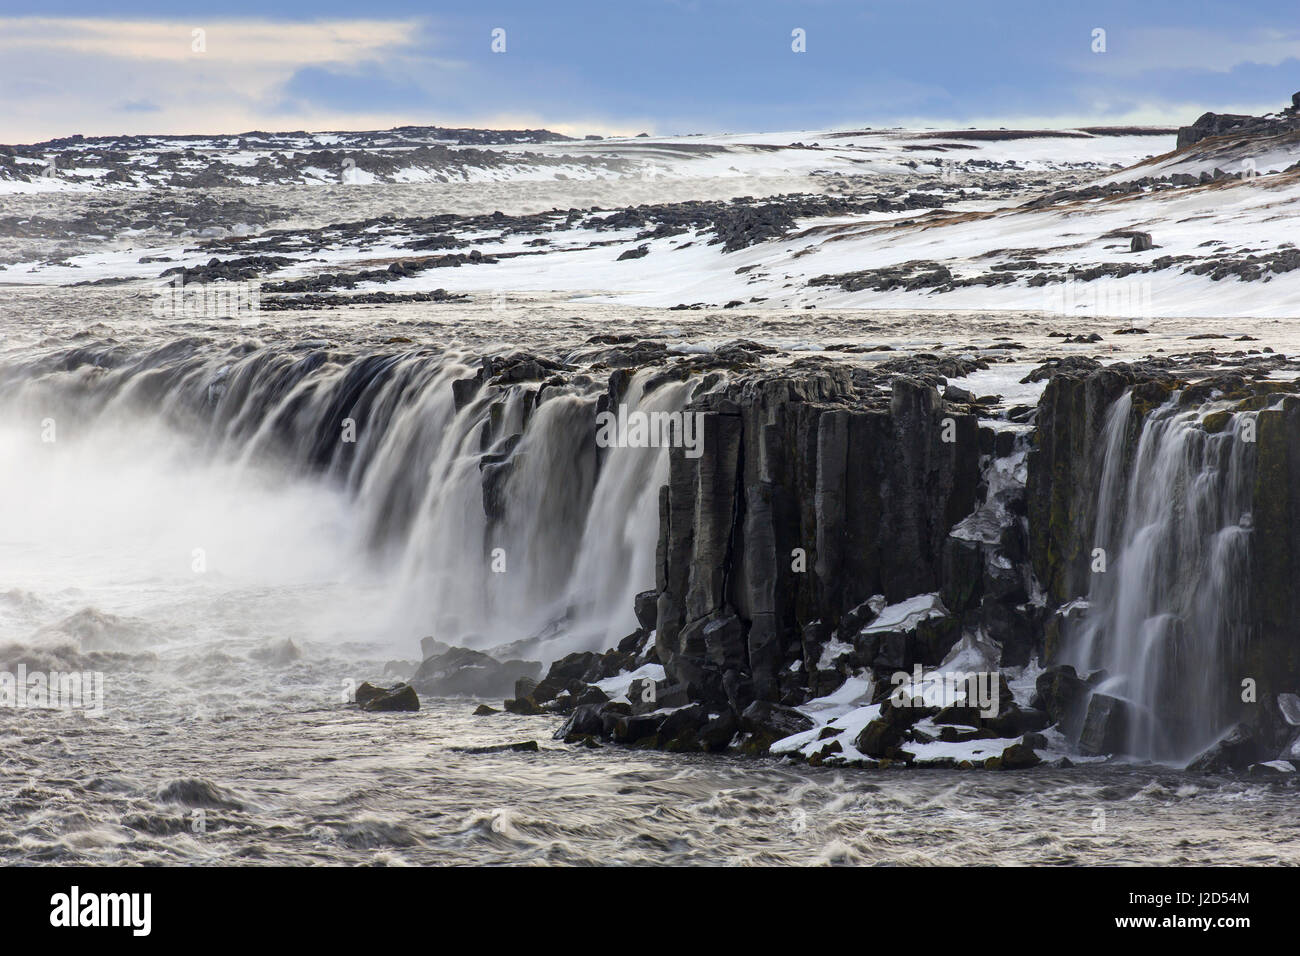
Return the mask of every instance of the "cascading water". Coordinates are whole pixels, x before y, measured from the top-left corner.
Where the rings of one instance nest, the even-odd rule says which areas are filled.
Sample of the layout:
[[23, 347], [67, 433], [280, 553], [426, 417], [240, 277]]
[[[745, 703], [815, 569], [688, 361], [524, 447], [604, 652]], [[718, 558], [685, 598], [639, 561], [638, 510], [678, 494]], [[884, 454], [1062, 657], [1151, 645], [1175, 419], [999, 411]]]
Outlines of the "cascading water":
[[[224, 538], [211, 555], [216, 570], [232, 568], [237, 551], [254, 570], [247, 580], [274, 585], [291, 567], [319, 570], [335, 593], [366, 582], [379, 596], [333, 622], [365, 640], [386, 640], [408, 657], [420, 635], [484, 650], [512, 644], [511, 655], [550, 659], [575, 650], [607, 647], [636, 628], [632, 596], [653, 585], [658, 488], [667, 478], [667, 451], [661, 447], [596, 447], [594, 419], [602, 384], [591, 375], [569, 384], [534, 379], [483, 386], [458, 406], [451, 383], [473, 377], [480, 361], [460, 354], [422, 351], [354, 357], [307, 345], [286, 349], [245, 343], [225, 350], [192, 338], [143, 354], [112, 347], [49, 354], [0, 368], [0, 414], [14, 482], [23, 477], [19, 462], [43, 463], [59, 448], [62, 494], [81, 502], [103, 501], [107, 473], [132, 461], [129, 486], [107, 510], [79, 509], [78, 526], [113, 525], [102, 560], [158, 548], [158, 537], [132, 540], [132, 532], [154, 524], [177, 531], [168, 548], [189, 555], [188, 540]], [[691, 389], [684, 382], [648, 383], [661, 368], [630, 375], [623, 399], [630, 408], [679, 412]], [[60, 505], [41, 499], [50, 480], [34, 466], [8, 494], [54, 512]], [[58, 441], [41, 449], [42, 422], [54, 423]], [[200, 528], [189, 518], [205, 513], [213, 518]], [[259, 563], [251, 552], [275, 556]]]
[[1211, 406], [1189, 411], [1174, 400], [1145, 416], [1135, 450], [1127, 439], [1135, 425], [1132, 393], [1126, 393], [1111, 406], [1105, 423], [1094, 541], [1106, 568], [1092, 576], [1086, 618], [1068, 639], [1065, 659], [1084, 676], [1101, 668], [1106, 674], [1094, 690], [1128, 701], [1125, 752], [1131, 756], [1182, 764], [1212, 743], [1227, 729], [1229, 698], [1236, 686], [1232, 675], [1245, 639], [1247, 563], [1249, 558], [1251, 483], [1254, 471], [1253, 412], [1237, 412], [1217, 433], [1204, 427]]

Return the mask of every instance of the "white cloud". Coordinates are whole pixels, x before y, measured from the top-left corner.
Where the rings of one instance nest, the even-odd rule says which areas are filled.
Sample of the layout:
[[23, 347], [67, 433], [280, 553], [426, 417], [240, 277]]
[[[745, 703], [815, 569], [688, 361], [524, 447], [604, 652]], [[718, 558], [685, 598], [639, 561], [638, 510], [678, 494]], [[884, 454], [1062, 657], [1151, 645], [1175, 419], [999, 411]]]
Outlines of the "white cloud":
[[[473, 75], [462, 61], [440, 57], [433, 25], [423, 19], [289, 22], [255, 19], [212, 19], [120, 21], [94, 18], [0, 17], [0, 103], [5, 119], [2, 135], [9, 142], [33, 142], [72, 134], [113, 135], [124, 133], [233, 133], [256, 129], [379, 129], [408, 124], [513, 128], [545, 126], [569, 134], [625, 135], [655, 128], [651, 121], [612, 122], [599, 118], [543, 116], [529, 110], [509, 113], [475, 111], [469, 95], [464, 108], [429, 112], [388, 106], [381, 95], [370, 109], [338, 109], [323, 101], [284, 96], [287, 83], [303, 68], [316, 67], [341, 76], [380, 64], [395, 82], [441, 92], [474, 87]], [[194, 29], [203, 29], [204, 53], [193, 52]]]
[[[289, 69], [312, 64], [357, 62], [405, 45], [422, 27], [421, 21], [339, 20], [308, 22], [284, 22], [248, 19], [212, 19], [196, 16], [186, 21], [130, 21], [84, 18], [0, 18], [0, 52], [36, 49], [145, 61], [194, 62]], [[194, 51], [196, 30], [202, 31], [204, 52]]]
[[[280, 92], [297, 71], [310, 66], [343, 71], [363, 62], [401, 63], [415, 41], [427, 38], [428, 25], [422, 21], [338, 20], [303, 22], [195, 18], [189, 21], [124, 21], [84, 18], [0, 18], [0, 100], [5, 114], [4, 137], [10, 141], [27, 142], [72, 134], [235, 132], [256, 128], [289, 128], [399, 124], [411, 121], [409, 115], [383, 112], [382, 106], [369, 116], [299, 105], [286, 114]], [[421, 65], [436, 76], [448, 76], [460, 67], [453, 61], [431, 59], [420, 49]], [[202, 52], [195, 52], [195, 29], [202, 29]], [[157, 109], [141, 110], [137, 104], [152, 104]]]

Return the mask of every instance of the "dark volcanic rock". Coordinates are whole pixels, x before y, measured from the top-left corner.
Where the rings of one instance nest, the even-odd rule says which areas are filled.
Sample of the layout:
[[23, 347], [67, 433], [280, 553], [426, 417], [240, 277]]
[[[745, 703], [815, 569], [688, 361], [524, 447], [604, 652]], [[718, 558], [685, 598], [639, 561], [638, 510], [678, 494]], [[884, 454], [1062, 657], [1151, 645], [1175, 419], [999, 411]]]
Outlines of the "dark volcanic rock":
[[892, 601], [939, 588], [944, 541], [951, 526], [972, 510], [979, 481], [976, 417], [947, 410], [935, 388], [904, 376], [893, 378], [892, 397], [885, 401], [870, 383], [856, 384], [848, 368], [832, 366], [747, 376], [691, 407], [703, 416], [703, 450], [697, 459], [671, 448], [669, 482], [661, 492], [656, 650], [671, 679], [686, 685], [691, 698], [746, 708], [749, 685], [755, 700], [775, 701], [783, 697], [780, 675], [804, 655], [803, 628], [814, 619], [830, 625], [877, 593]]
[[1094, 693], [1089, 701], [1078, 744], [1080, 754], [1092, 756], [1124, 753], [1130, 721], [1129, 706], [1125, 701], [1100, 693]]
[[1000, 768], [1004, 770], [1026, 769], [1037, 765], [1042, 761], [1032, 748], [1024, 743], [1018, 743], [1005, 748], [1001, 755]]
[[766, 738], [771, 742], [812, 729], [814, 722], [804, 714], [794, 709], [764, 701], [755, 701], [746, 708], [740, 719], [741, 728], [746, 732]]
[[[361, 704], [362, 710], [374, 712], [395, 712], [416, 711], [420, 709], [419, 698], [414, 688], [408, 684], [399, 684], [386, 691], [382, 691], [377, 695], [367, 695], [366, 701]], [[358, 698], [361, 694], [361, 688], [358, 688]]]
[[1044, 711], [1052, 724], [1057, 724], [1068, 738], [1075, 738], [1082, 725], [1089, 688], [1088, 684], [1077, 676], [1073, 667], [1065, 664], [1047, 668], [1036, 680], [1034, 705]]
[[1257, 117], [1241, 114], [1219, 114], [1208, 112], [1199, 117], [1191, 126], [1181, 127], [1177, 132], [1176, 148], [1181, 149], [1213, 136], [1244, 136], [1275, 135], [1300, 128], [1300, 114], [1293, 95], [1292, 106], [1282, 111], [1279, 115], [1268, 117]]
[[637, 620], [641, 628], [648, 631], [653, 630], [656, 625], [658, 594], [653, 589], [636, 594], [634, 601], [634, 609]]
[[1211, 773], [1245, 769], [1252, 763], [1262, 758], [1259, 741], [1254, 731], [1244, 724], [1237, 724], [1225, 736], [1189, 763], [1187, 767], [1188, 771]]
[[500, 697], [513, 691], [515, 682], [524, 677], [536, 679], [542, 667], [538, 662], [516, 660], [501, 662], [481, 652], [466, 648], [454, 648], [450, 651], [424, 660], [411, 679], [411, 683], [420, 693], [430, 696], [453, 696]]

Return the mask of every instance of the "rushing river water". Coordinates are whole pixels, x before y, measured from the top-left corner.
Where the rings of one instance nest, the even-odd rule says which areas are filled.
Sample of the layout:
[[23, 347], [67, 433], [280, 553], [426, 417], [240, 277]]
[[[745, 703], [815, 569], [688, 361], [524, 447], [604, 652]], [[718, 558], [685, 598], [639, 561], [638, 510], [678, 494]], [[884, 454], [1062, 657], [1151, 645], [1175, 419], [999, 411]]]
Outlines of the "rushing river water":
[[[102, 718], [70, 718], [30, 712], [4, 716], [0, 729], [0, 858], [8, 863], [489, 864], [1011, 864], [1295, 863], [1300, 855], [1294, 819], [1300, 796], [1290, 783], [1190, 776], [1165, 769], [1113, 767], [1007, 773], [944, 771], [838, 771], [736, 757], [710, 757], [565, 746], [548, 740], [553, 718], [472, 717], [469, 700], [427, 701], [419, 714], [360, 714], [331, 699], [332, 684], [356, 665], [336, 656], [276, 669], [254, 666], [216, 651], [183, 654], [156, 667], [114, 674], [109, 685], [133, 701]], [[540, 751], [473, 754], [454, 749], [538, 739]]]
[[[1300, 861], [1300, 791], [1292, 777], [1206, 777], [1153, 766], [1095, 765], [1024, 772], [831, 770], [774, 760], [580, 747], [551, 741], [558, 717], [472, 716], [475, 700], [425, 699], [417, 714], [364, 714], [345, 702], [356, 682], [383, 678], [389, 662], [416, 659], [423, 621], [393, 618], [394, 590], [413, 586], [399, 564], [370, 549], [363, 507], [335, 483], [267, 461], [196, 454], [195, 438], [137, 414], [98, 418], [94, 434], [78, 433], [77, 417], [51, 415], [59, 439], [43, 441], [45, 412], [27, 402], [0, 406], [0, 669], [103, 673], [102, 713], [96, 716], [35, 708], [0, 708], [0, 859], [6, 863], [523, 864], [692, 863], [696, 864], [1255, 863]], [[399, 335], [419, 344], [487, 350], [506, 342], [540, 350], [604, 331], [665, 335], [685, 343], [739, 336], [803, 349], [835, 342], [888, 342], [901, 349], [1015, 339], [1026, 347], [1019, 361], [1071, 350], [1045, 335], [1058, 323], [1033, 316], [944, 315], [941, 319], [894, 313], [654, 313], [543, 295], [517, 299], [491, 312], [480, 303], [276, 315], [237, 333], [219, 322], [153, 323], [145, 294], [133, 289], [10, 289], [0, 294], [5, 367], [53, 349], [114, 342], [138, 350], [197, 334], [285, 346], [322, 339], [361, 353]], [[1141, 343], [1142, 351], [1185, 345], [1187, 334], [1210, 326], [1196, 319], [1167, 323]], [[472, 752], [534, 740], [537, 751]], [[1072, 318], [1075, 331], [1103, 323]]]
[[[188, 443], [144, 420], [129, 428], [39, 442], [37, 422], [9, 416], [0, 432], [4, 466], [0, 483], [0, 654], [6, 667], [50, 671], [94, 670], [104, 673], [102, 715], [0, 708], [0, 859], [13, 863], [722, 863], [1252, 863], [1300, 861], [1300, 840], [1293, 824], [1300, 797], [1292, 779], [1200, 777], [1160, 767], [1096, 766], [1012, 772], [830, 770], [770, 760], [571, 746], [551, 741], [557, 717], [471, 716], [476, 701], [426, 699], [417, 714], [362, 714], [344, 701], [355, 682], [383, 677], [388, 661], [417, 658], [418, 629], [396, 629], [384, 612], [393, 598], [386, 566], [366, 553], [355, 502], [327, 482], [194, 454]], [[468, 752], [536, 740], [537, 752]], [[199, 541], [211, 566], [196, 571], [193, 549]], [[284, 654], [289, 639], [302, 654]]]

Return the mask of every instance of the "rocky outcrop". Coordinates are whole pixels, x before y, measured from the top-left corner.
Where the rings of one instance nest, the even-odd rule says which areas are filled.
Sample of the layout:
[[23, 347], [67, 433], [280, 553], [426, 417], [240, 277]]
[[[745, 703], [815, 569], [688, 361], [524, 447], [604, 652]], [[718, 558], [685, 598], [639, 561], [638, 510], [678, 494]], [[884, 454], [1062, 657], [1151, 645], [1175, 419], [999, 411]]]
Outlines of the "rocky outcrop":
[[[1094, 593], [1099, 552], [1103, 573], [1144, 574], [1139, 566], [1115, 567], [1117, 541], [1099, 541], [1097, 506], [1103, 499], [1121, 520], [1136, 488], [1150, 481], [1169, 480], [1149, 471], [1163, 460], [1152, 453], [1164, 431], [1150, 427], [1155, 409], [1165, 406], [1159, 417], [1182, 414], [1192, 430], [1175, 452], [1190, 472], [1184, 481], [1170, 485], [1169, 518], [1189, 536], [1183, 550], [1192, 555], [1217, 527], [1213, 553], [1231, 579], [1203, 606], [1191, 595], [1154, 591], [1141, 599], [1152, 602], [1148, 616], [1172, 609], [1173, 617], [1143, 639], [1168, 645], [1151, 651], [1150, 708], [1138, 708], [1105, 692], [1105, 680], [1083, 680], [1068, 667], [1053, 667], [1038, 680], [1039, 701], [1085, 755], [1124, 752], [1144, 736], [1158, 748], [1178, 739], [1181, 726], [1212, 713], [1220, 715], [1218, 726], [1239, 728], [1192, 762], [1199, 769], [1241, 768], [1284, 751], [1293, 733], [1277, 702], [1300, 688], [1300, 646], [1293, 623], [1300, 618], [1300, 598], [1292, 584], [1300, 573], [1300, 401], [1292, 384], [1271, 380], [1265, 368], [1228, 372], [1155, 364], [1058, 370], [1043, 391], [1028, 478], [1030, 550], [1034, 574], [1046, 592], [1048, 620], [1044, 644], [1051, 664], [1092, 616], [1106, 608], [1074, 608], [1078, 599], [1114, 596], [1105, 587]], [[1184, 511], [1193, 499], [1190, 481], [1221, 480], [1227, 468], [1244, 487], [1225, 486], [1206, 500], [1206, 507], [1224, 512], [1215, 525]], [[1104, 487], [1102, 471], [1107, 454], [1120, 456], [1115, 487]], [[1099, 633], [1099, 641], [1137, 640], [1128, 623], [1121, 631]], [[1233, 565], [1220, 556], [1232, 541], [1241, 542], [1245, 554]], [[1103, 430], [1112, 408], [1125, 414], [1103, 442]], [[1188, 565], [1183, 588], [1197, 586], [1201, 567]], [[1211, 614], [1225, 617], [1218, 638], [1205, 622]], [[1178, 581], [1168, 578], [1147, 585], [1162, 590]], [[1177, 552], [1164, 560], [1169, 569], [1181, 567]], [[1134, 457], [1143, 446], [1149, 456], [1139, 462]], [[1218, 402], [1208, 414], [1201, 411], [1209, 400]], [[1216, 642], [1206, 656], [1206, 635]], [[1239, 498], [1241, 518], [1231, 509]], [[1127, 391], [1128, 405], [1115, 403]], [[1212, 660], [1213, 674], [1201, 667]]]
[[[1103, 461], [1099, 450], [1102, 428], [1113, 403], [1127, 390], [1139, 385], [1139, 374], [1124, 364], [1101, 368], [1064, 367], [1051, 373], [1039, 403], [1034, 440], [1029, 456], [1027, 499], [1030, 555], [1033, 571], [1053, 604], [1061, 604], [1087, 593], [1096, 510], [1097, 486]], [[1161, 378], [1141, 380], [1139, 410], [1158, 403], [1168, 394], [1169, 384]], [[1133, 449], [1140, 416], [1127, 426], [1123, 448]]]
[[1300, 688], [1300, 640], [1296, 632], [1296, 622], [1300, 620], [1300, 590], [1294, 584], [1300, 580], [1300, 396], [1286, 395], [1274, 406], [1259, 411], [1256, 417], [1256, 466], [1253, 492], [1252, 529], [1252, 557], [1249, 596], [1251, 639], [1245, 651], [1244, 673], [1257, 680], [1259, 700], [1269, 700]]
[[1234, 135], [1274, 135], [1300, 129], [1300, 92], [1292, 96], [1292, 105], [1275, 115], [1260, 117], [1241, 114], [1219, 114], [1207, 112], [1200, 116], [1192, 125], [1179, 128], [1175, 147], [1181, 149], [1213, 136]]
[[[660, 489], [655, 588], [634, 598], [639, 629], [610, 651], [572, 654], [516, 684], [508, 711], [569, 715], [556, 738], [593, 746], [600, 740], [688, 753], [735, 747], [755, 755], [794, 738], [809, 761], [853, 760], [881, 766], [907, 764], [927, 744], [999, 741], [992, 755], [953, 763], [1005, 770], [1034, 766], [1052, 725], [1084, 755], [1159, 754], [1199, 712], [1222, 715], [1214, 731], [1240, 725], [1193, 762], [1198, 769], [1215, 770], [1297, 758], [1300, 669], [1289, 623], [1300, 617], [1300, 600], [1290, 586], [1300, 567], [1300, 398], [1274, 376], [1277, 357], [1258, 353], [1207, 369], [1186, 358], [1113, 365], [1077, 358], [1053, 361], [1028, 377], [1047, 380], [1038, 407], [989, 412], [985, 400], [944, 385], [946, 374], [965, 374], [918, 357], [868, 369], [808, 362], [766, 370], [750, 359], [698, 384], [685, 413], [703, 416], [698, 455], [670, 448], [667, 483]], [[1174, 517], [1195, 541], [1185, 582], [1165, 567], [1158, 619], [1161, 663], [1144, 699], [1119, 671], [1072, 668], [1060, 660], [1102, 608], [1088, 605], [1109, 592], [1096, 590], [1099, 510], [1111, 512], [1111, 562], [1124, 548], [1123, 512], [1155, 463], [1185, 460], [1186, 479], [1167, 480]], [[965, 705], [892, 707], [885, 702], [892, 675], [940, 664], [955, 650], [986, 656], [987, 667], [1016, 667], [1036, 658], [1045, 665], [1028, 704], [1015, 701], [1004, 677], [995, 716]], [[848, 677], [865, 678], [881, 711], [849, 734], [813, 721], [799, 706], [836, 690]], [[1194, 601], [1203, 569], [1196, 547], [1246, 541], [1253, 572], [1203, 606]], [[1210, 516], [1183, 514], [1188, 487], [1208, 480]], [[1232, 628], [1216, 632], [1199, 618], [1225, 602]], [[1198, 672], [1207, 639], [1220, 639], [1213, 676]], [[1131, 640], [1132, 622], [1098, 641]], [[616, 398], [623, 377], [614, 375], [606, 404]], [[1256, 696], [1240, 693], [1247, 677]]]
[[365, 682], [356, 689], [354, 697], [356, 703], [363, 711], [378, 712], [399, 712], [418, 711], [420, 707], [419, 698], [416, 692], [409, 684], [401, 683], [387, 689]]
[[684, 685], [693, 700], [724, 703], [739, 714], [755, 701], [802, 703], [826, 641], [842, 620], [878, 594], [888, 603], [940, 589], [944, 544], [951, 526], [973, 510], [980, 478], [976, 416], [945, 405], [934, 386], [907, 376], [894, 378], [888, 397], [847, 368], [831, 366], [812, 370], [752, 376], [706, 395], [687, 409], [703, 414], [704, 453], [692, 459], [679, 448], [671, 449], [669, 483], [661, 490], [656, 649], [671, 681]]
[[522, 677], [535, 678], [540, 673], [541, 663], [534, 661], [513, 660], [502, 662], [484, 653], [466, 648], [452, 648], [448, 652], [425, 659], [409, 681], [419, 692], [428, 696], [469, 696], [488, 697], [501, 696], [513, 689], [516, 681]]

